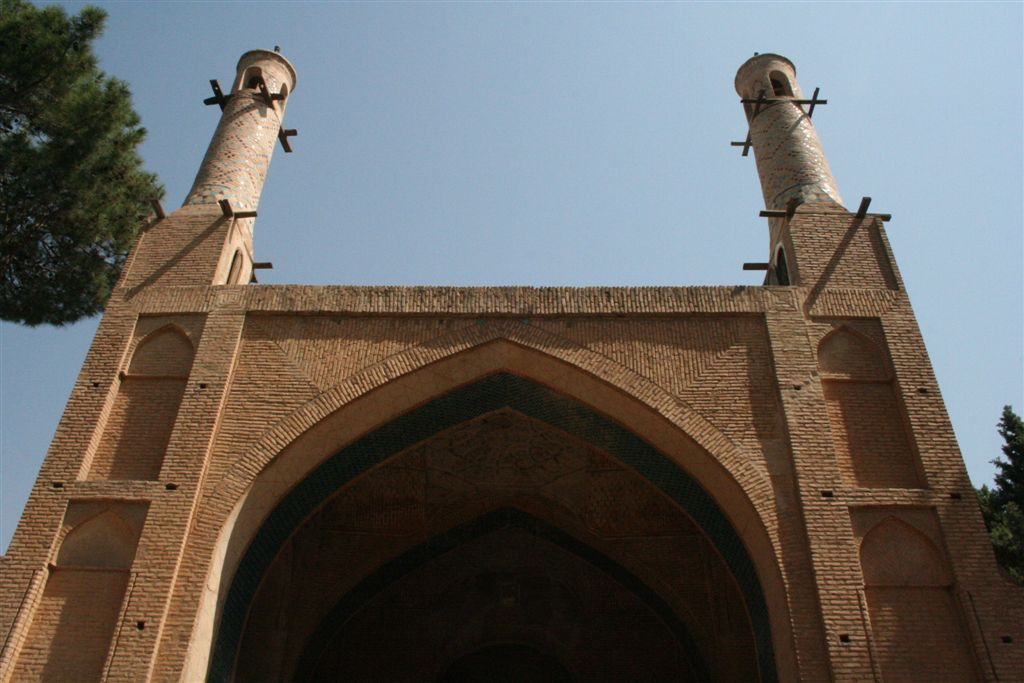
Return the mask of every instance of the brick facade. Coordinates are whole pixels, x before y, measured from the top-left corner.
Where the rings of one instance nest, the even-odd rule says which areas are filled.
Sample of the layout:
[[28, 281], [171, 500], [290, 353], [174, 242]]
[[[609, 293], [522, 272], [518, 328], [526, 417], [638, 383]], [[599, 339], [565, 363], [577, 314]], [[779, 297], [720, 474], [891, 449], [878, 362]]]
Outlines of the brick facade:
[[[801, 108], [793, 65], [777, 55], [755, 56], [736, 76], [742, 98], [760, 82], [769, 101], [747, 112], [768, 208], [793, 210], [770, 221], [772, 270], [764, 287], [510, 288], [250, 286], [253, 219], [226, 217], [215, 201], [228, 197], [236, 210], [255, 209], [295, 73], [279, 54], [256, 50], [245, 55], [216, 135], [185, 206], [146, 227], [107, 309], [0, 572], [1, 680], [454, 680], [455, 672], [513, 665], [582, 680], [1013, 680], [1024, 678], [1024, 595], [999, 574], [909, 301], [878, 215], [857, 216], [843, 208], [819, 143]], [[267, 101], [252, 78], [256, 69], [279, 99]], [[501, 659], [507, 643], [533, 655]]]

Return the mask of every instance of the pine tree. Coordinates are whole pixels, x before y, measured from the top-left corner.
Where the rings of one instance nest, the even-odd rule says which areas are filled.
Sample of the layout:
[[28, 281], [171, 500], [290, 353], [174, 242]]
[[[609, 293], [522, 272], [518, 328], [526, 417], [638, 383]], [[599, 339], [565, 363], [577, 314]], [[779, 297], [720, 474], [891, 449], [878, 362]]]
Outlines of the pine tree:
[[42, 323], [64, 324], [95, 313], [103, 308], [140, 227], [140, 217], [148, 212], [148, 199], [162, 197], [164, 191], [153, 175], [143, 171], [136, 150], [145, 134], [132, 107], [127, 85], [100, 72], [90, 45], [102, 32], [106, 13], [88, 6], [71, 18], [59, 7], [37, 8], [21, 0], [0, 0], [0, 251], [0, 319], [34, 325]]
[[1002, 450], [1007, 459], [997, 458], [991, 462], [997, 467], [994, 489], [983, 485], [978, 492], [979, 501], [998, 561], [1018, 584], [1024, 585], [1024, 422], [1009, 406], [1005, 406], [998, 426], [999, 434], [1006, 440]]

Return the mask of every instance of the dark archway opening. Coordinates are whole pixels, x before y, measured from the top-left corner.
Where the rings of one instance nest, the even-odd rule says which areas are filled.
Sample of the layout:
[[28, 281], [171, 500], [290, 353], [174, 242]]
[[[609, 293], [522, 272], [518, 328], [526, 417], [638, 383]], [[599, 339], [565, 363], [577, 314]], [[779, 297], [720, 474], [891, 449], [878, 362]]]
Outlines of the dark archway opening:
[[525, 681], [531, 681], [535, 683], [571, 683], [572, 679], [561, 663], [555, 658], [529, 646], [513, 643], [502, 643], [487, 646], [464, 656], [452, 664], [438, 679], [438, 683], [515, 683]]
[[[704, 630], [696, 638], [699, 655], [688, 662], [711, 658], [713, 675], [701, 679], [777, 681], [766, 602], [752, 562], [737, 534], [713, 499], [684, 471], [630, 431], [580, 403], [520, 377], [500, 372], [444, 395], [377, 428], [324, 462], [285, 496], [261, 526], [234, 575], [221, 612], [208, 678], [213, 681], [242, 680], [244, 668], [262, 656], [286, 678], [294, 678], [302, 668], [297, 660], [316, 650], [314, 631], [330, 640], [336, 632], [323, 610], [349, 601], [357, 583], [415, 544], [436, 536], [438, 528], [455, 528], [502, 506], [522, 510], [563, 530], [576, 529], [567, 537], [587, 537], [612, 557], [643, 575], [640, 592], [666, 593], [670, 616], [654, 610], [663, 626], [673, 620]], [[486, 423], [485, 436], [462, 441], [475, 460], [463, 472], [458, 447], [445, 447], [456, 459], [435, 469], [448, 476], [449, 485], [470, 491], [450, 513], [421, 528], [422, 521], [445, 507], [427, 499], [416, 501], [410, 482], [431, 467], [391, 465], [413, 457], [421, 444], [460, 437], [462, 425]], [[563, 442], [598, 453], [605, 461], [568, 472], [518, 465], [550, 450], [544, 439]], [[673, 521], [669, 551], [656, 551], [660, 532], [617, 527], [623, 517], [633, 515], [635, 525], [666, 518], [667, 513], [649, 514], [641, 507], [629, 512], [630, 501], [671, 508], [688, 521]], [[509, 423], [519, 430], [525, 420], [537, 433], [533, 441], [512, 438], [505, 447], [489, 445]], [[659, 562], [668, 577], [682, 569], [689, 559], [699, 558], [688, 571], [706, 577], [671, 587], [657, 576]], [[377, 549], [353, 545], [351, 539], [367, 530], [362, 527], [377, 529]], [[279, 587], [306, 585], [307, 610], [286, 591]], [[578, 496], [606, 490], [622, 493], [612, 502]], [[495, 466], [513, 477], [502, 485], [486, 479]], [[343, 580], [324, 571], [325, 567], [355, 567]], [[336, 522], [309, 524], [337, 504], [345, 508], [325, 517]], [[261, 643], [283, 644], [272, 663]], [[364, 497], [351, 493], [360, 481], [373, 484]], [[579, 473], [588, 483], [563, 486]], [[478, 477], [468, 488], [453, 480]], [[325, 554], [323, 549], [343, 536], [344, 541]], [[484, 639], [472, 644], [475, 650], [493, 643]], [[435, 680], [445, 669], [434, 669], [426, 680]], [[571, 515], [565, 501], [579, 498]], [[449, 666], [465, 649], [442, 662]], [[537, 471], [551, 478], [534, 481]], [[559, 455], [548, 462], [569, 462]], [[732, 635], [719, 642], [719, 631]], [[398, 530], [377, 527], [394, 523]], [[632, 495], [642, 489], [654, 494]], [[381, 513], [371, 520], [367, 511]]]
[[[619, 563], [547, 522], [514, 508], [501, 508], [436, 536], [388, 562], [345, 594], [304, 642], [297, 667], [289, 677], [298, 681], [371, 681], [375, 680], [434, 681], [463, 655], [495, 643], [519, 642], [555, 656], [575, 680], [616, 681], [635, 679], [678, 683], [714, 681], [687, 626], [660, 595]], [[245, 660], [260, 656], [245, 644], [238, 676], [251, 679], [262, 669]], [[254, 638], [265, 649], [270, 639], [262, 633]]]

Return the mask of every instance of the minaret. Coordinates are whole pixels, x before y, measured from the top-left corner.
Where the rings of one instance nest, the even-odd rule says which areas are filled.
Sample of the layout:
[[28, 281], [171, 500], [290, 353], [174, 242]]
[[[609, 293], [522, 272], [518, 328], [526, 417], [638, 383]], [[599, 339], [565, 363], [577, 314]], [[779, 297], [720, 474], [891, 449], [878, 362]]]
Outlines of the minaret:
[[253, 50], [242, 55], [236, 67], [236, 75], [229, 97], [224, 98], [221, 118], [190, 192], [183, 204], [215, 204], [226, 198], [235, 211], [256, 211], [269, 164], [283, 121], [288, 94], [295, 88], [296, 73], [292, 65], [279, 53], [266, 50]]
[[216, 81], [211, 81], [215, 95], [204, 102], [219, 105], [222, 111], [219, 123], [191, 188], [182, 207], [148, 226], [141, 236], [130, 258], [119, 286], [129, 299], [144, 288], [156, 286], [237, 285], [253, 282], [254, 259], [253, 223], [271, 157], [278, 139], [289, 152], [287, 137], [295, 132], [282, 129], [285, 108], [297, 79], [295, 69], [276, 49], [272, 51], [260, 49], [247, 52], [239, 59], [230, 92], [225, 95]]
[[[749, 127], [748, 144], [753, 147], [770, 227], [770, 255], [765, 285], [811, 285], [818, 281], [831, 254], [822, 251], [822, 231], [827, 229], [821, 215], [811, 219], [810, 214], [847, 214], [821, 145], [811, 121], [814, 105], [825, 103], [817, 98], [805, 99], [796, 80], [796, 70], [791, 61], [779, 54], [756, 54], [740, 67], [735, 78], [735, 87], [742, 100]], [[891, 286], [892, 278], [887, 267], [883, 286]]]
[[[759, 54], [746, 61], [739, 69], [735, 79], [736, 92], [743, 98], [758, 170], [767, 209], [785, 209], [792, 198], [798, 203], [826, 202], [842, 205], [842, 200], [805, 105], [797, 104], [792, 100], [804, 100], [796, 79], [796, 69], [788, 59], [776, 54]], [[764, 103], [751, 102], [762, 98]]]

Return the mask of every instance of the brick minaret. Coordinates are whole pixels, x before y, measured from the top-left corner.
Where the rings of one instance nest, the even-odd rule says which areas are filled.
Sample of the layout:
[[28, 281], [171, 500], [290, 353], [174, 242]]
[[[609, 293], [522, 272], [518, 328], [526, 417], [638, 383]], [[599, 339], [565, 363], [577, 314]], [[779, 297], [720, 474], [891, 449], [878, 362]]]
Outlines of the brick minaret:
[[222, 109], [221, 119], [183, 207], [148, 227], [137, 244], [119, 285], [121, 292], [129, 298], [152, 286], [227, 285], [246, 284], [253, 280], [254, 249], [253, 238], [254, 218], [272, 154], [281, 131], [286, 103], [296, 84], [296, 72], [287, 59], [277, 52], [262, 49], [247, 52], [240, 58], [229, 94], [223, 95], [214, 81], [215, 97], [206, 100], [207, 104], [219, 104]]
[[[184, 205], [216, 203], [227, 198], [236, 211], [256, 210], [271, 158], [283, 120], [288, 94], [295, 88], [296, 74], [291, 64], [280, 53], [264, 50], [255, 50], [245, 53], [239, 60], [231, 93], [224, 104], [221, 119]], [[264, 90], [274, 98], [268, 103]]]
[[[813, 284], [813, 279], [820, 275], [825, 264], [817, 263], [823, 252], [815, 242], [817, 229], [809, 226], [807, 219], [793, 216], [798, 206], [802, 214], [812, 213], [847, 214], [810, 117], [812, 107], [804, 97], [795, 78], [795, 66], [786, 58], [776, 54], [760, 54], [749, 59], [740, 67], [735, 78], [735, 88], [741, 97], [749, 126], [749, 141], [753, 147], [766, 208], [775, 211], [787, 210], [787, 218], [773, 217], [769, 219], [770, 259], [765, 284], [776, 285]], [[894, 279], [888, 276], [883, 286], [890, 286]], [[807, 234], [797, 235], [805, 227]]]
[[787, 58], [775, 54], [760, 54], [751, 58], [740, 67], [735, 79], [735, 88], [744, 100], [755, 100], [763, 96], [764, 104], [744, 103], [766, 206], [770, 209], [784, 209], [792, 198], [799, 203], [824, 202], [843, 203], [805, 105], [790, 102], [803, 99], [796, 77], [796, 68]]

